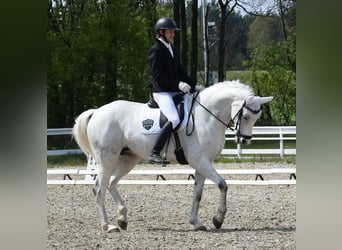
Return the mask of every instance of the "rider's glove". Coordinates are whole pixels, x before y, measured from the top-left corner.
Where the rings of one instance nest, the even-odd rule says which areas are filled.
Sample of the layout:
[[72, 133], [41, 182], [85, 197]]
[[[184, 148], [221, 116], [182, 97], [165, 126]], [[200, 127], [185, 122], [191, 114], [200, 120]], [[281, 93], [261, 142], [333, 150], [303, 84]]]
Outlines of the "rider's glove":
[[191, 89], [191, 86], [188, 84], [184, 82], [179, 82], [178, 87], [181, 91], [185, 93], [189, 93]]
[[204, 90], [205, 87], [201, 85], [196, 85], [195, 87], [195, 91], [198, 92]]

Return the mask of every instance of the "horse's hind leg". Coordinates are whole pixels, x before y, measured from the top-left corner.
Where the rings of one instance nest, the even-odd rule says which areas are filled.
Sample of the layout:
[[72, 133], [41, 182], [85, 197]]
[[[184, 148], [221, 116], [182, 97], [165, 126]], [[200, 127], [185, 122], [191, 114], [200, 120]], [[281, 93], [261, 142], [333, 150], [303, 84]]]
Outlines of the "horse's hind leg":
[[127, 208], [119, 193], [117, 189], [117, 185], [120, 179], [124, 176], [139, 162], [140, 158], [133, 155], [122, 155], [124, 156], [120, 156], [119, 160], [113, 172], [113, 176], [112, 176], [110, 181], [109, 190], [115, 202], [117, 203], [118, 207], [118, 213], [117, 222], [121, 229], [126, 230], [127, 228], [128, 223], [127, 214]]
[[113, 160], [109, 160], [107, 161], [102, 161], [99, 165], [99, 170], [95, 183], [93, 190], [96, 197], [96, 202], [97, 208], [101, 223], [102, 228], [106, 231], [108, 232], [120, 230], [118, 226], [112, 225], [109, 223], [105, 207], [105, 196], [109, 181], [115, 161], [113, 163]]
[[202, 224], [199, 219], [198, 216], [199, 205], [202, 197], [203, 188], [205, 180], [205, 177], [201, 175], [197, 170], [195, 173], [195, 182], [193, 196], [193, 200], [190, 218], [190, 223], [194, 225], [196, 230], [206, 231], [207, 230], [205, 226], [203, 225]]

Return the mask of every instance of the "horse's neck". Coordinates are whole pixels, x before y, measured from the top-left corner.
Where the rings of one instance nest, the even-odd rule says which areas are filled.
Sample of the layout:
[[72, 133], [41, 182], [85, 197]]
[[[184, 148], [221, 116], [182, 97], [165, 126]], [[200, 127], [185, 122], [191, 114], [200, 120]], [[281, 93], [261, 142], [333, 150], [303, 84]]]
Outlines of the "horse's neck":
[[[221, 91], [214, 94], [210, 93], [204, 93], [200, 96], [199, 101], [199, 102], [226, 124], [230, 121], [231, 105], [234, 100], [234, 99], [228, 96], [227, 96], [225, 92]], [[211, 113], [207, 112], [210, 117]]]
[[[231, 106], [233, 102], [238, 101], [244, 101], [247, 96], [251, 94], [251, 90], [249, 87], [238, 82], [232, 82], [229, 84], [223, 83], [219, 83], [208, 88], [201, 92], [199, 96], [199, 102], [203, 105], [220, 119], [220, 120], [226, 124], [228, 124], [231, 118]], [[208, 118], [213, 115], [208, 112]]]

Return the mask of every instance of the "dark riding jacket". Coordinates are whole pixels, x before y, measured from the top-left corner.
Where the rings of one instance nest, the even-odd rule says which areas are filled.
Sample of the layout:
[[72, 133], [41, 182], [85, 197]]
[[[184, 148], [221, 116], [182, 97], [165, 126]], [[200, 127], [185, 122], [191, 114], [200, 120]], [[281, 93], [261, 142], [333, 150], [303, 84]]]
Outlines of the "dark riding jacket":
[[191, 87], [191, 92], [194, 92], [196, 83], [194, 80], [189, 77], [179, 62], [176, 52], [172, 46], [173, 53], [174, 57], [173, 58], [168, 49], [162, 42], [157, 39], [155, 43], [149, 51], [148, 55], [148, 59], [150, 67], [152, 78], [152, 92], [181, 92], [178, 88], [179, 80], [188, 83]]

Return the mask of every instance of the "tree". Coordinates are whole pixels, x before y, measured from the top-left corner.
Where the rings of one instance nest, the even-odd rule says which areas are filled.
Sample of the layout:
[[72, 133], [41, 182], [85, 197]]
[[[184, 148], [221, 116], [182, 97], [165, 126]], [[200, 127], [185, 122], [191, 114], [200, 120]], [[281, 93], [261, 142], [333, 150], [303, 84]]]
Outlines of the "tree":
[[108, 1], [70, 1], [50, 0], [48, 8], [48, 127], [67, 127], [72, 126], [75, 117], [86, 109], [97, 107], [119, 98], [140, 101], [146, 101], [149, 91], [147, 87], [149, 83], [149, 78], [147, 60], [147, 52], [154, 39], [150, 36], [151, 26], [149, 17], [153, 16], [151, 9], [142, 2], [137, 5], [131, 4], [124, 0]]
[[180, 27], [180, 36], [176, 36], [174, 40], [174, 46], [180, 58], [180, 61], [186, 71], [188, 71], [188, 48], [187, 29], [186, 14], [185, 1], [183, 1], [175, 0], [173, 9], [174, 11], [174, 19], [178, 27]]
[[255, 17], [248, 15], [243, 16], [239, 13], [233, 12], [227, 19], [226, 31], [229, 35], [227, 40], [226, 38], [226, 46], [227, 50], [224, 64], [226, 70], [244, 70], [246, 69], [243, 63], [248, 57], [248, 53], [247, 48], [248, 39], [247, 34], [251, 23]]
[[[285, 2], [290, 3], [296, 2], [294, 1], [277, 0], [280, 15], [272, 17], [257, 17], [250, 27], [249, 36], [249, 40], [250, 60], [246, 61], [252, 71], [253, 78], [252, 85], [258, 95], [271, 95], [275, 97], [269, 105], [265, 105], [263, 115], [263, 119], [264, 125], [274, 124], [279, 125], [296, 125], [296, 80], [295, 63], [296, 59], [295, 36], [295, 24], [293, 15], [295, 15], [293, 8], [296, 5], [290, 4], [284, 4]], [[292, 23], [288, 26], [286, 23]], [[285, 20], [293, 20], [288, 22]]]
[[198, 51], [198, 33], [197, 35], [198, 29], [198, 25], [197, 21], [198, 17], [198, 0], [193, 0], [191, 7], [192, 5], [191, 11], [192, 9], [191, 30], [191, 53], [190, 72], [190, 76], [197, 81], [197, 75], [198, 59], [197, 55]]
[[185, 1], [180, 1], [180, 14], [181, 18], [180, 22], [181, 32], [181, 62], [185, 70], [188, 71], [188, 46], [187, 31], [186, 12], [185, 5]]
[[257, 16], [251, 24], [247, 35], [248, 37], [248, 42], [247, 47], [249, 50], [253, 50], [255, 48], [260, 48], [268, 45], [282, 40], [282, 36], [280, 26], [280, 19], [277, 17], [265, 17]]
[[291, 67], [287, 59], [288, 51], [292, 51], [290, 56], [295, 57], [294, 49], [292, 43], [283, 41], [259, 48], [254, 49], [251, 55], [251, 59], [247, 61], [251, 71], [252, 71], [252, 85], [257, 95], [263, 96], [274, 95], [274, 100], [263, 108], [263, 116], [260, 121], [265, 125], [294, 125], [296, 122], [296, 75], [291, 69]]
[[229, 0], [225, 0], [227, 1], [219, 0], [220, 12], [221, 17], [220, 21], [219, 38], [219, 46], [218, 71], [218, 81], [223, 81], [225, 78], [225, 73], [224, 64], [225, 60], [226, 42], [226, 24], [228, 15], [230, 15], [234, 10], [238, 3], [238, 2], [239, 1], [235, 0], [233, 6], [229, 8], [229, 3], [233, 1]]
[[[173, 18], [175, 21], [178, 27], [180, 27], [180, 25], [179, 25], [181, 21], [180, 10], [180, 2], [182, 2], [178, 0], [174, 0], [173, 8], [173, 12], [174, 18]], [[180, 38], [179, 36], [175, 36], [173, 45], [178, 55], [180, 55]]]
[[[279, 11], [281, 19], [282, 29], [283, 31], [284, 41], [289, 41], [295, 44], [296, 34], [296, 0], [279, 0]], [[291, 68], [295, 73], [296, 69], [296, 61], [291, 60], [291, 58], [290, 51], [287, 51], [287, 58], [291, 67]]]

